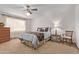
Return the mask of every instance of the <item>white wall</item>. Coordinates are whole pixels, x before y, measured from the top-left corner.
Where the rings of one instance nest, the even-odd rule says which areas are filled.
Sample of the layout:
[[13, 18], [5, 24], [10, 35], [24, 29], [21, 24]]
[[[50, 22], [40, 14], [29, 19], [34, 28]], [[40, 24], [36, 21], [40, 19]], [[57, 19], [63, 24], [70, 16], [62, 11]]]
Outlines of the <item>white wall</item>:
[[75, 24], [76, 36], [76, 42], [78, 49], [79, 47], [79, 5], [76, 5], [75, 16]]
[[[32, 30], [36, 30], [37, 27], [48, 26], [53, 27], [54, 23], [53, 25], [53, 21], [57, 21], [55, 20], [60, 21], [60, 24], [59, 25], [63, 26], [64, 29], [74, 29], [74, 10], [75, 10], [73, 5], [39, 5], [38, 8], [39, 10], [35, 13], [34, 13], [32, 17], [33, 17], [32, 20], [32, 26], [33, 24]], [[71, 22], [71, 23], [70, 24], [70, 22]]]
[[5, 21], [5, 17], [0, 14], [0, 22], [6, 23], [5, 22], [7, 21]]
[[31, 30], [31, 23], [32, 23], [30, 18], [29, 17], [26, 21], [26, 32], [32, 31]]

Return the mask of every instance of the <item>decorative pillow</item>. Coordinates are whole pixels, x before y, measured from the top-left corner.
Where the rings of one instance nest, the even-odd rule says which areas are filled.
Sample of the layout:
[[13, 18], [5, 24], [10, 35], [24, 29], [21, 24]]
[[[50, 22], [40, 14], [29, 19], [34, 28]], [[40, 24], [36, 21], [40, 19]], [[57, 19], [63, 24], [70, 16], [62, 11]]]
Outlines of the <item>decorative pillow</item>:
[[44, 32], [44, 29], [42, 28], [40, 28], [40, 32]]
[[45, 28], [45, 32], [48, 32], [48, 28]]
[[43, 27], [45, 28], [37, 28], [37, 31], [42, 32], [48, 32], [48, 27]]
[[40, 31], [40, 28], [37, 28], [37, 31]]
[[37, 28], [37, 31], [42, 32], [44, 32], [44, 29], [42, 28]]

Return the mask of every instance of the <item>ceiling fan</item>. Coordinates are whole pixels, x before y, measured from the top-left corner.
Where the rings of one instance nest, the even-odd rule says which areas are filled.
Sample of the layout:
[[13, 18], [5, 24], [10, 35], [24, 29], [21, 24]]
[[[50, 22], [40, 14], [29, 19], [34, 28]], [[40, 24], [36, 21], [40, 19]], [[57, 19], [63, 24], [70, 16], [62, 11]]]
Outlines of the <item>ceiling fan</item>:
[[25, 10], [23, 11], [26, 11], [31, 14], [32, 14], [32, 11], [38, 11], [38, 9], [36, 8], [31, 8], [31, 6], [26, 4], [25, 3], [24, 8]]

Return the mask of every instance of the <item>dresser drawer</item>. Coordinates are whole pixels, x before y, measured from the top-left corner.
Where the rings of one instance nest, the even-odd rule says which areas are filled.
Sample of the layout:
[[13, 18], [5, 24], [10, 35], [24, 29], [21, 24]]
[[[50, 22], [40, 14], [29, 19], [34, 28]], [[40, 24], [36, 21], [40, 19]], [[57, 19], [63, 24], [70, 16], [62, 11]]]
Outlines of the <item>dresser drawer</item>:
[[11, 35], [3, 35], [1, 36], [0, 37], [0, 38], [9, 37]]
[[5, 31], [6, 30], [10, 30], [10, 28], [6, 28], [8, 27], [4, 28], [0, 28], [0, 30]]
[[11, 39], [8, 39], [4, 40], [0, 40], [0, 43], [2, 43], [10, 40]]
[[0, 39], [6, 39], [11, 37], [7, 36], [5, 37], [0, 37]]
[[3, 31], [0, 30], [0, 33], [4, 33], [11, 32], [9, 30]]
[[10, 31], [3, 31], [1, 32], [0, 30], [0, 35], [9, 34], [10, 34]]

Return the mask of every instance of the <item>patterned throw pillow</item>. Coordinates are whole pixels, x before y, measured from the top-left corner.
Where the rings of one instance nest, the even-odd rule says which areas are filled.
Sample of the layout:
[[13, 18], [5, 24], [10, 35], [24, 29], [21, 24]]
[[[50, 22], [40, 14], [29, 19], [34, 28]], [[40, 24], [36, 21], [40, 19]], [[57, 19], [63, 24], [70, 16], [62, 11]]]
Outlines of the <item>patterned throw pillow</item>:
[[37, 31], [42, 32], [48, 32], [48, 27], [43, 27], [45, 28], [37, 28]]
[[45, 32], [48, 32], [48, 28], [45, 28]]

